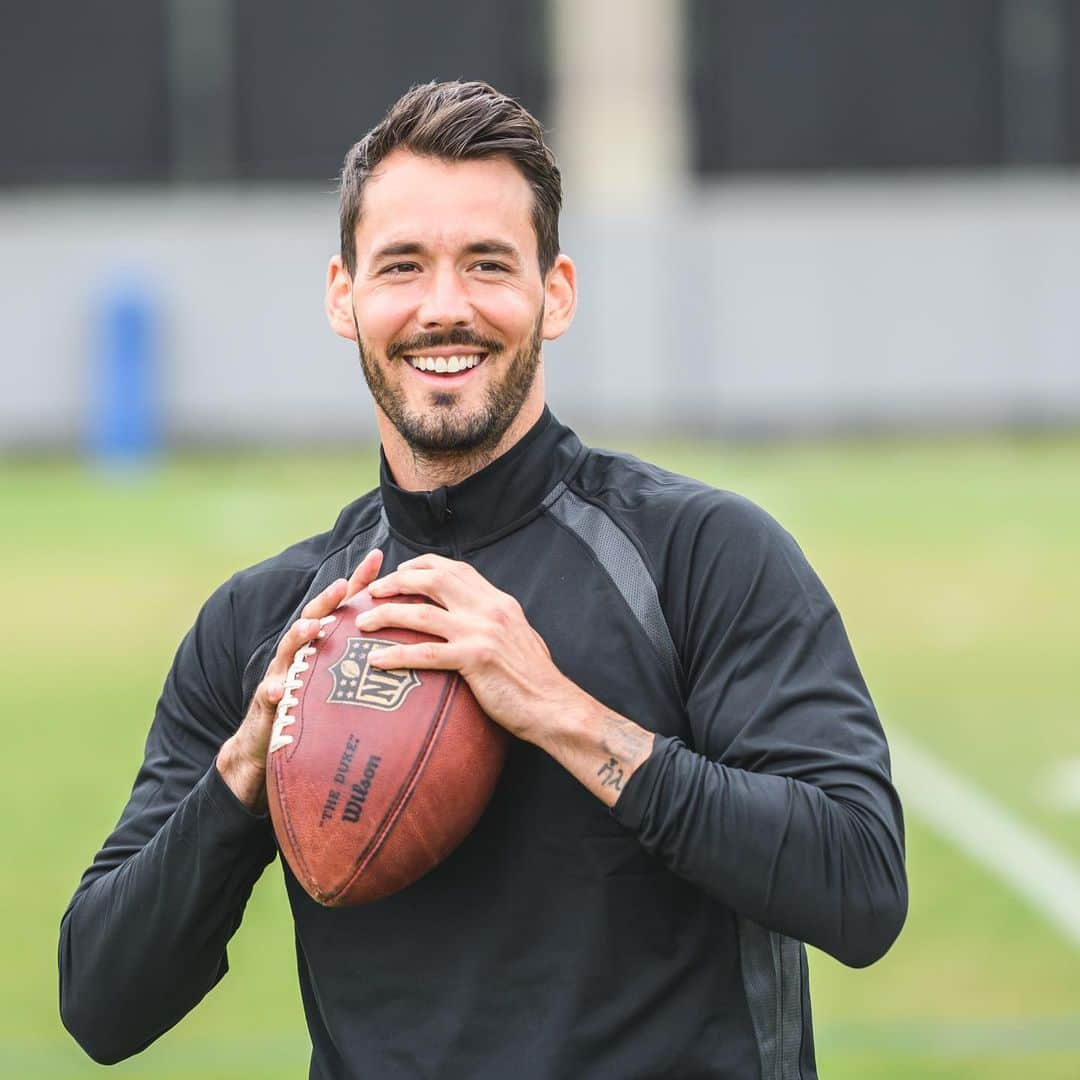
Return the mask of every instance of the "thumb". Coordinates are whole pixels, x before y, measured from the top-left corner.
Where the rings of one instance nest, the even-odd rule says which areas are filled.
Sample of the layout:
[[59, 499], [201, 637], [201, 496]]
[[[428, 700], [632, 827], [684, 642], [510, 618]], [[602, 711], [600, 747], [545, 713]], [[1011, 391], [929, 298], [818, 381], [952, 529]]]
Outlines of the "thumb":
[[265, 688], [265, 700], [267, 707], [273, 711], [277, 706], [284, 694], [284, 683], [274, 677], [267, 681]]
[[267, 675], [257, 689], [252, 701], [252, 708], [249, 713], [250, 724], [254, 724], [257, 730], [268, 729], [275, 718], [278, 706], [284, 695], [284, 680], [273, 675]]

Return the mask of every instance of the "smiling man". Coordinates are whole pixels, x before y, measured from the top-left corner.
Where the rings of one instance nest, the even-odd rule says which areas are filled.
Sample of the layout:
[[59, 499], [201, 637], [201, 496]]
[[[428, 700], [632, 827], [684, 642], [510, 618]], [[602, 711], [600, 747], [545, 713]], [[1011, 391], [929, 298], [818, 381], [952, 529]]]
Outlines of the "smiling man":
[[556, 186], [545, 201], [538, 200], [520, 168], [502, 153], [448, 160], [436, 151], [448, 138], [438, 114], [420, 119], [409, 145], [390, 148], [394, 126], [355, 146], [345, 163], [342, 188], [342, 252], [330, 262], [327, 313], [336, 332], [357, 342], [364, 373], [373, 396], [384, 450], [393, 465], [403, 456], [415, 461], [418, 472], [394, 475], [406, 486], [435, 487], [462, 479], [517, 442], [539, 420], [544, 406], [541, 342], [560, 336], [572, 319], [575, 295], [574, 264], [557, 250], [557, 220], [535, 229], [533, 210], [559, 199], [557, 172], [536, 148], [536, 184]]
[[295, 920], [300, 985], [312, 1042], [311, 1077], [568, 1078], [815, 1077], [804, 941], [856, 966], [878, 959], [896, 937], [907, 909], [901, 818], [883, 733], [833, 603], [789, 534], [751, 503], [620, 454], [588, 449], [544, 407], [543, 346], [570, 326], [576, 299], [575, 266], [559, 249], [560, 175], [538, 124], [519, 104], [480, 82], [414, 87], [347, 156], [341, 181], [341, 252], [330, 261], [326, 296], [331, 327], [358, 347], [384, 450], [379, 487], [345, 507], [333, 528], [233, 577], [207, 601], [167, 677], [129, 806], [81, 883], [60, 928], [61, 1009], [66, 1025], [95, 1059], [111, 1062], [139, 1051], [188, 1012], [226, 971], [225, 951], [255, 881], [276, 850], [264, 807], [267, 746], [290, 659], [345, 597], [364, 587], [377, 595], [422, 594], [435, 604], [383, 604], [357, 621], [368, 632], [390, 625], [427, 631], [440, 641], [372, 653], [375, 666], [458, 669], [488, 714], [517, 737], [490, 807], [472, 834], [446, 862], [406, 890], [364, 908], [326, 910], [311, 900], [282, 866]]

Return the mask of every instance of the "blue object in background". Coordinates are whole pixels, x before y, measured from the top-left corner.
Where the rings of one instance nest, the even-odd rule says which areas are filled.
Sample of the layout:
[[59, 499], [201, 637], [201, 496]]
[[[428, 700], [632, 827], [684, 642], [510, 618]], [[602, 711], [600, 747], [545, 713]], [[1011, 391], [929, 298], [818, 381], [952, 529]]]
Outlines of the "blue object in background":
[[149, 290], [142, 283], [128, 279], [111, 285], [99, 294], [92, 320], [93, 327], [91, 452], [99, 462], [109, 465], [139, 465], [149, 460], [161, 446], [159, 397], [160, 359], [160, 340], [157, 311]]

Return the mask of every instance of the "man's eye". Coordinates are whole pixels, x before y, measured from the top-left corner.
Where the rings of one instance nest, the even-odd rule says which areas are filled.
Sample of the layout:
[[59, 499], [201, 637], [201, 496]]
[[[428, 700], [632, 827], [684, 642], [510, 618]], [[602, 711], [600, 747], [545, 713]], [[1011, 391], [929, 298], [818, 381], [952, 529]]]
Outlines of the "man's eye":
[[491, 261], [484, 261], [475, 264], [475, 268], [484, 272], [507, 272], [507, 267], [499, 263]]
[[382, 274], [397, 275], [414, 272], [419, 269], [416, 263], [398, 263], [389, 265], [382, 270]]

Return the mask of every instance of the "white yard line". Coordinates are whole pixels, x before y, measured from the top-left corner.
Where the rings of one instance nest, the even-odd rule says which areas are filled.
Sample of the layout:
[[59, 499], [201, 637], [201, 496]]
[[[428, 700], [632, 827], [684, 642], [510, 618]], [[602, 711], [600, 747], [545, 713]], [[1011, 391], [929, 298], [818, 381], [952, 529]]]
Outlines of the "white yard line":
[[1046, 774], [1042, 788], [1045, 802], [1056, 809], [1069, 812], [1080, 810], [1080, 758], [1072, 758], [1058, 762]]
[[1075, 945], [1080, 946], [1080, 867], [1067, 855], [1001, 805], [892, 727], [888, 731], [897, 786], [907, 809], [973, 859], [989, 870], [1025, 899]]

